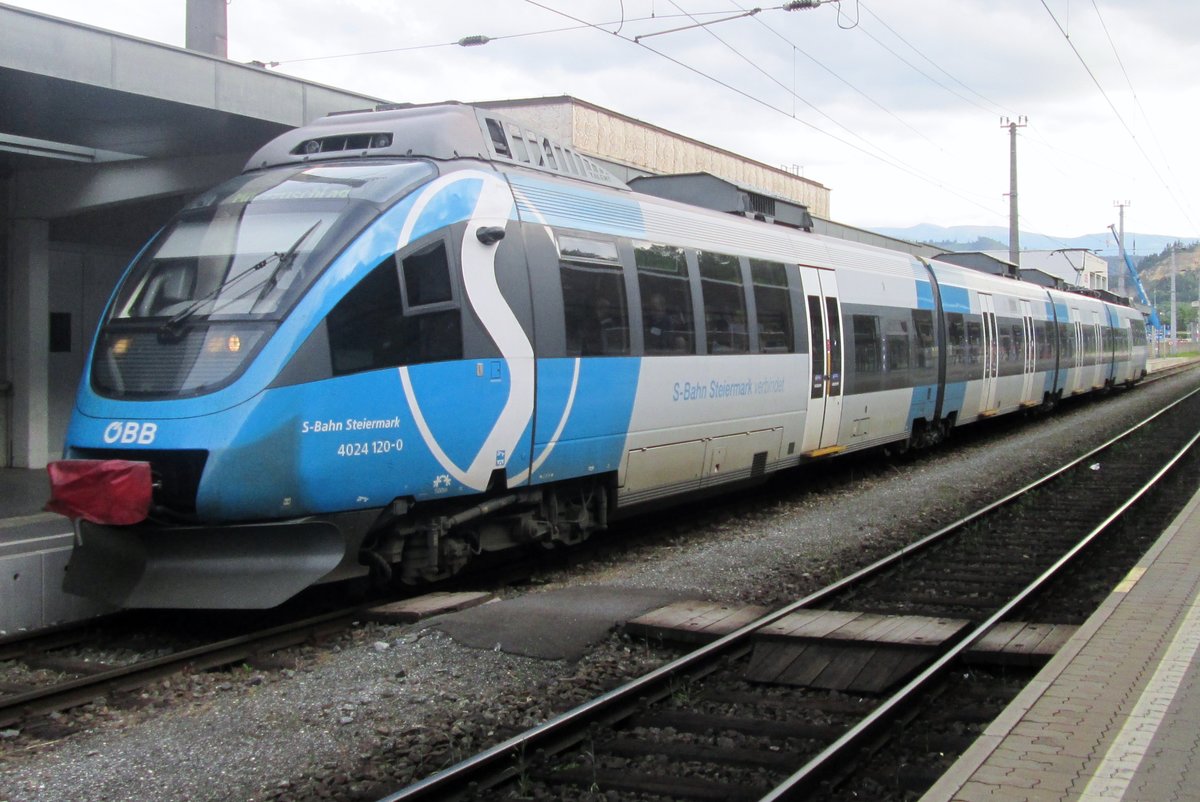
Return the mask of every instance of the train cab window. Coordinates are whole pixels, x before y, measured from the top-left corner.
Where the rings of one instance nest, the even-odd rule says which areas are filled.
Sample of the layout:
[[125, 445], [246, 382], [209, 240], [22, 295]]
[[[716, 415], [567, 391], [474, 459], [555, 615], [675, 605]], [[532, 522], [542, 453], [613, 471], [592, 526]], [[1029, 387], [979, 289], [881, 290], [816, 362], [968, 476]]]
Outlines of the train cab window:
[[410, 309], [431, 304], [449, 302], [453, 300], [452, 286], [444, 242], [440, 241], [404, 259], [402, 265], [404, 281], [406, 307]]
[[399, 283], [394, 259], [389, 258], [371, 272], [337, 304], [327, 317], [327, 327], [334, 376], [399, 365], [392, 334], [402, 316]]
[[705, 318], [707, 352], [711, 354], [732, 353], [748, 353], [749, 345], [745, 297], [739, 257], [700, 251], [698, 258]]
[[764, 353], [791, 353], [795, 351], [792, 316], [786, 270], [783, 264], [754, 259], [750, 259], [750, 265], [757, 317], [759, 350]]
[[645, 243], [640, 243], [634, 248], [641, 299], [645, 355], [682, 355], [695, 353], [695, 344], [691, 293], [687, 263], [683, 249], [671, 246]]
[[[376, 369], [457, 359], [462, 357], [461, 313], [454, 302], [445, 245], [439, 241], [404, 258], [398, 266], [396, 257], [386, 259], [345, 296], [328, 315], [327, 324], [333, 374], [342, 375]], [[402, 302], [400, 274], [403, 274], [407, 306]]]
[[616, 244], [612, 242], [572, 236], [559, 236], [560, 278], [562, 287], [567, 356], [611, 356], [628, 355], [630, 351], [628, 312], [623, 275]]
[[403, 258], [401, 268], [404, 279], [405, 301], [404, 312], [397, 350], [400, 364], [414, 364], [461, 359], [463, 352], [460, 311], [455, 303], [447, 249], [444, 242], [438, 241]]

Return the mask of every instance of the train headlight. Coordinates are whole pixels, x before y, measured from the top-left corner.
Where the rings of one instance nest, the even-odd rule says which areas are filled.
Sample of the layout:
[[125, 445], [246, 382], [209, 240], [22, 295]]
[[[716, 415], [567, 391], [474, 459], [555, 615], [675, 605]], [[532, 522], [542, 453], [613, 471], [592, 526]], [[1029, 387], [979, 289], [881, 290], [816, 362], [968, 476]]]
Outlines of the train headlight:
[[242, 340], [240, 336], [236, 334], [224, 335], [216, 335], [210, 334], [205, 344], [205, 350], [211, 354], [238, 354], [242, 348]]
[[131, 344], [130, 338], [126, 337], [122, 337], [114, 341], [110, 352], [115, 356], [123, 356], [128, 352]]

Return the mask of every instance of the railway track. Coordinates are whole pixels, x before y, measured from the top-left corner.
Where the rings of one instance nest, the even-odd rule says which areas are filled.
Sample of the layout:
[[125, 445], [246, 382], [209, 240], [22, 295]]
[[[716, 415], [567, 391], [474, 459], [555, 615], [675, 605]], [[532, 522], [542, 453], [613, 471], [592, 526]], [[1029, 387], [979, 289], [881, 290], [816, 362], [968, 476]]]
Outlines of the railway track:
[[331, 636], [350, 627], [361, 614], [361, 608], [355, 607], [320, 614], [160, 654], [121, 661], [108, 661], [60, 655], [60, 651], [69, 647], [81, 647], [84, 651], [105, 641], [96, 634], [95, 624], [85, 622], [61, 630], [39, 632], [27, 637], [6, 639], [0, 646], [0, 660], [21, 662], [29, 668], [49, 670], [54, 680], [0, 685], [0, 729], [41, 716], [85, 704], [100, 696], [137, 690], [161, 679], [187, 671], [203, 671], [244, 662], [257, 656]]
[[[940, 765], [916, 766], [913, 752], [931, 752], [947, 764], [1002, 707], [1031, 669], [982, 667], [962, 662], [971, 653], [976, 661], [1000, 630], [1023, 632], [1069, 627], [1080, 622], [1195, 490], [1194, 480], [1178, 480], [1180, 469], [1193, 474], [1200, 464], [1195, 452], [1200, 396], [1195, 392], [1135, 428], [1031, 484], [827, 588], [758, 619], [646, 675], [388, 797], [387, 802], [468, 797], [587, 798], [595, 792], [628, 799], [729, 799], [900, 798], [937, 775]], [[871, 768], [871, 756], [900, 761], [910, 778], [897, 790], [898, 764]], [[905, 722], [918, 730], [925, 746], [914, 748], [903, 736]], [[937, 718], [950, 725], [931, 733], [928, 722]]]

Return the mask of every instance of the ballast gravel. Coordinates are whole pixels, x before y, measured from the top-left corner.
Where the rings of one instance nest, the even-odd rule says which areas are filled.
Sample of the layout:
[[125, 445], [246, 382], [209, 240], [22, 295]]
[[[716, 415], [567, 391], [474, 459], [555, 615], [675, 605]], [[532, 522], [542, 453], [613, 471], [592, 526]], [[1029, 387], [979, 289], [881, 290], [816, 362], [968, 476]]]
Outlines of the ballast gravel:
[[[293, 650], [280, 665], [176, 677], [123, 699], [100, 699], [64, 716], [73, 724], [56, 737], [53, 729], [0, 731], [0, 802], [76, 802], [80, 800], [207, 800], [233, 802], [327, 799], [370, 800], [449, 765], [658, 664], [670, 655], [614, 633], [579, 661], [540, 660], [459, 645], [434, 626], [391, 626], [363, 623], [330, 647]], [[705, 599], [779, 605], [849, 573], [899, 545], [933, 531], [983, 502], [1010, 492], [1062, 461], [1058, 456], [1101, 443], [1197, 379], [1192, 371], [1098, 401], [1069, 404], [1058, 413], [1020, 425], [999, 424], [911, 461], [854, 460], [827, 487], [819, 472], [795, 472], [775, 480], [769, 489], [707, 508], [699, 517], [666, 516], [633, 525], [658, 531], [575, 567], [543, 570], [535, 592], [580, 585], [681, 590]]]

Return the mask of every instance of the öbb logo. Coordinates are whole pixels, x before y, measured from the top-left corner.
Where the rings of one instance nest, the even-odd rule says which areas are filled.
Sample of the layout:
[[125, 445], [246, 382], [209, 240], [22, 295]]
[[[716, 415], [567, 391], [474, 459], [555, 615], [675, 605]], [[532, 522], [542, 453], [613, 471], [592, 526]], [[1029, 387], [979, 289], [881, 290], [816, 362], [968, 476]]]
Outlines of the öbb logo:
[[157, 424], [152, 422], [122, 421], [113, 421], [105, 428], [103, 436], [104, 441], [109, 444], [133, 444], [148, 445], [154, 441], [157, 431]]

